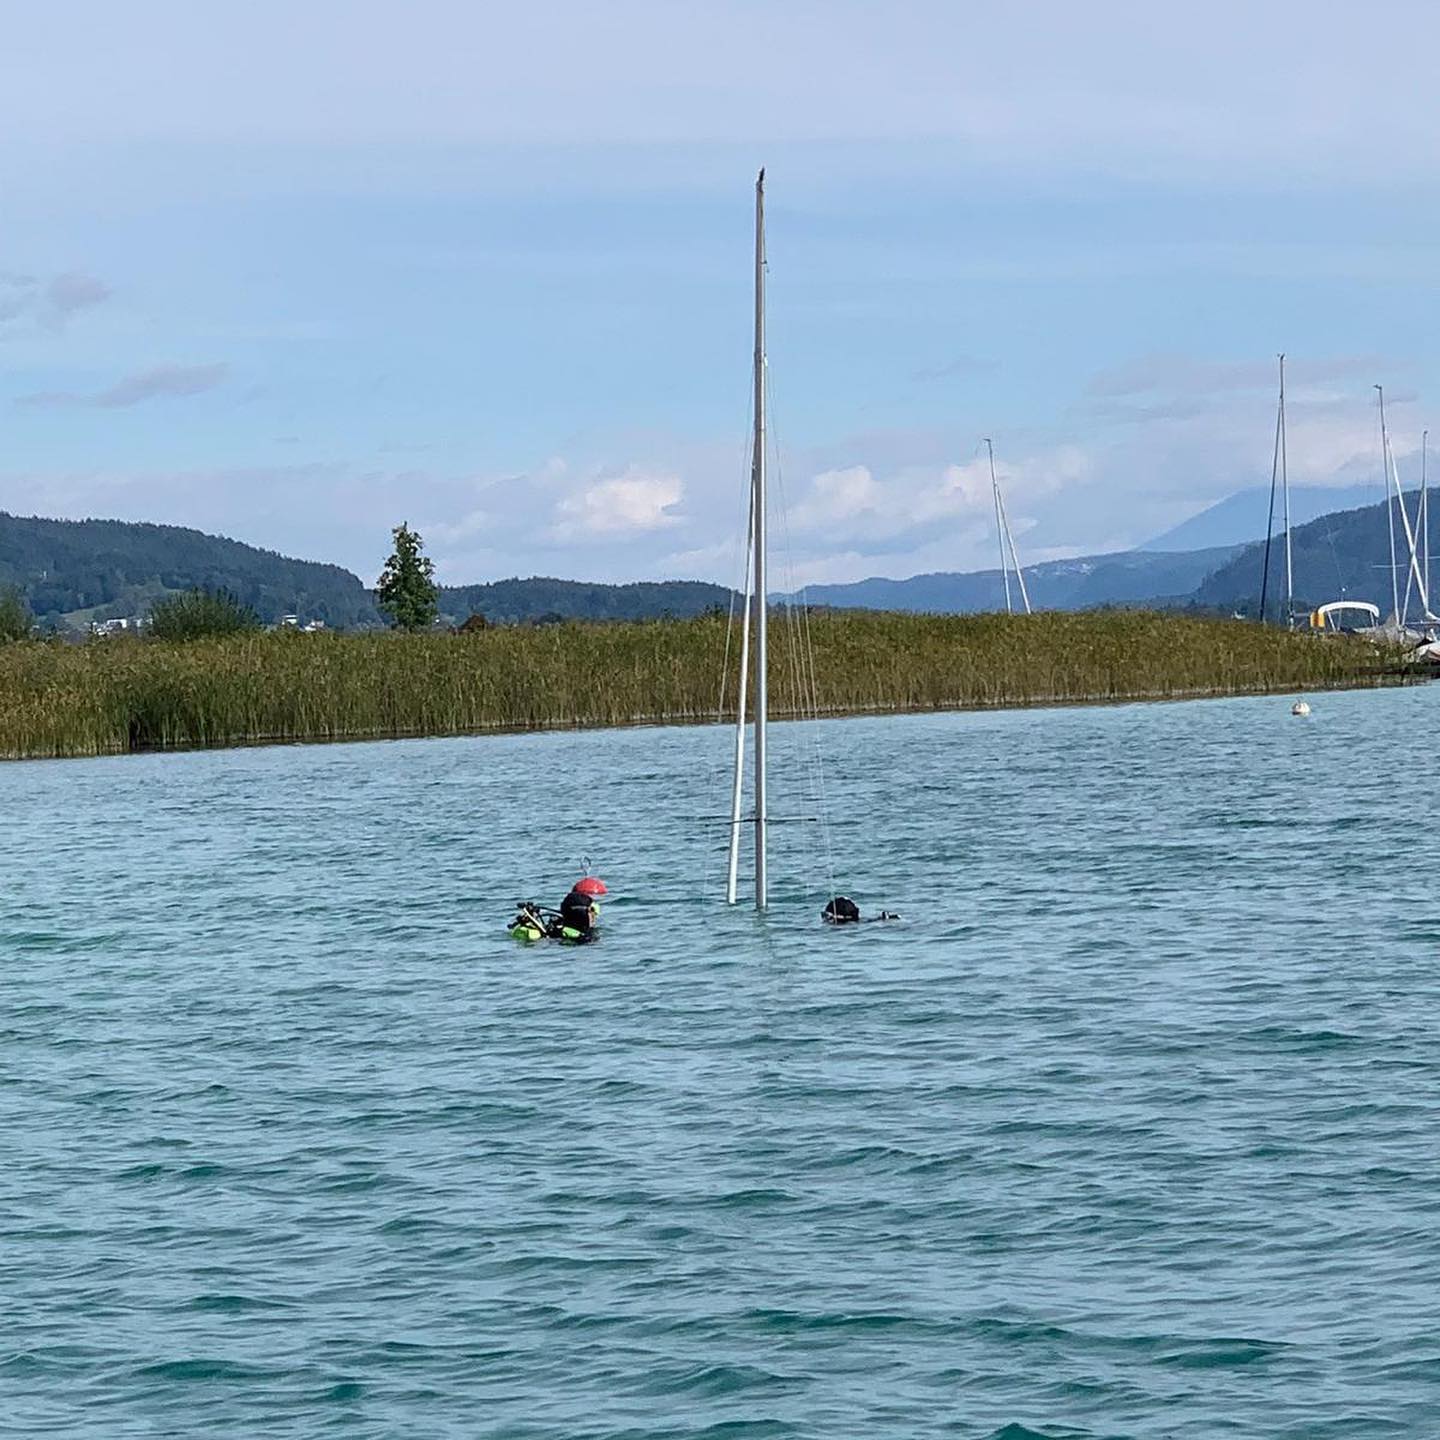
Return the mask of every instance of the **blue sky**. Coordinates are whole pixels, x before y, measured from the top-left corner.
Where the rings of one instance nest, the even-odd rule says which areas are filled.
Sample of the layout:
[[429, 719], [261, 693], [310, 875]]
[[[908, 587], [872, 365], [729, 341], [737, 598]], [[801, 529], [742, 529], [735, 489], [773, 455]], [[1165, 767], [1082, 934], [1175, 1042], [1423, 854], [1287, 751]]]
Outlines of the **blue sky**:
[[116, 516], [190, 524], [375, 575], [399, 519], [417, 525], [450, 582], [541, 572], [589, 578], [734, 577], [748, 412], [751, 209], [754, 169], [769, 167], [771, 375], [789, 541], [778, 580], [845, 579], [994, 563], [982, 437], [993, 435], [1024, 559], [1139, 544], [1235, 489], [1268, 481], [1276, 351], [1289, 353], [1292, 478], [1307, 485], [1379, 480], [1372, 382], [1386, 383], [1402, 475], [1411, 478], [1437, 366], [1431, 238], [1437, 227], [1436, 104], [1428, 70], [1440, 21], [1422, 5], [1154, 5], [528, 4], [522, 13], [463, 3], [59, 3], [12, 10], [0, 54], [0, 416], [0, 507], [22, 513]]

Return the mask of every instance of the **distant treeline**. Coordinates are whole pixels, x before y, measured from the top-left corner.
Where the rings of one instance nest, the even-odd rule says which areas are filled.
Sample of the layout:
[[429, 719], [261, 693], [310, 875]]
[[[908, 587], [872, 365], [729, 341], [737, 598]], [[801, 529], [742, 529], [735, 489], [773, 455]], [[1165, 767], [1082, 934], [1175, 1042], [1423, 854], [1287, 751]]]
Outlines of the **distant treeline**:
[[587, 620], [634, 621], [661, 618], [683, 619], [730, 607], [732, 592], [722, 586], [696, 581], [673, 581], [608, 584], [535, 577], [456, 587], [440, 587], [439, 604], [442, 616], [456, 623], [477, 612], [493, 623], [507, 624], [530, 621]]
[[[257, 633], [182, 643], [115, 639], [81, 646], [33, 640], [0, 647], [0, 756], [19, 757], [87, 755], [171, 747], [455, 734], [492, 730], [715, 720], [727, 640], [726, 618], [710, 615], [686, 621], [490, 628], [463, 635]], [[1306, 637], [1259, 625], [1131, 612], [944, 617], [854, 611], [813, 613], [808, 622], [821, 713], [906, 711], [1247, 693], [1381, 683], [1389, 663], [1362, 641]], [[799, 649], [792, 624], [772, 626], [771, 714], [795, 715]]]

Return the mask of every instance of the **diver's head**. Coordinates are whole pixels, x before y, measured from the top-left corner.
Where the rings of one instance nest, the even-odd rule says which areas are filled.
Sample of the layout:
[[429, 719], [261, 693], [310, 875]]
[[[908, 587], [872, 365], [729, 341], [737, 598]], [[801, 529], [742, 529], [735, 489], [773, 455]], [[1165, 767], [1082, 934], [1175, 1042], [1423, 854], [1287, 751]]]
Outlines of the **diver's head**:
[[858, 906], [848, 897], [837, 895], [830, 899], [822, 911], [822, 919], [827, 923], [836, 924], [852, 923], [860, 921], [860, 912]]

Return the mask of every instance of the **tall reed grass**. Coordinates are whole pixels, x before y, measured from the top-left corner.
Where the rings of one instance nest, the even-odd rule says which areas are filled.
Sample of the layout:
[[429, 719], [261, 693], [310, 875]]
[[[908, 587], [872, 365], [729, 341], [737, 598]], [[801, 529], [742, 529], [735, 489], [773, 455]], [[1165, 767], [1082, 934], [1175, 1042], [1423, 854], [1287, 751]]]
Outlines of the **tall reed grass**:
[[[516, 729], [716, 720], [727, 631], [724, 616], [696, 620], [497, 628], [466, 635], [249, 633], [185, 643], [112, 639], [81, 645], [33, 642], [0, 646], [0, 754], [7, 758], [75, 756], [174, 747], [449, 734]], [[1313, 689], [1382, 682], [1388, 663], [1362, 642], [1293, 636], [1272, 628], [1138, 612], [949, 617], [869, 612], [818, 612], [807, 618], [819, 711], [825, 713], [1009, 706]], [[800, 631], [777, 613], [772, 627], [771, 714], [781, 718], [799, 712]], [[734, 680], [728, 686], [726, 712], [733, 718]]]

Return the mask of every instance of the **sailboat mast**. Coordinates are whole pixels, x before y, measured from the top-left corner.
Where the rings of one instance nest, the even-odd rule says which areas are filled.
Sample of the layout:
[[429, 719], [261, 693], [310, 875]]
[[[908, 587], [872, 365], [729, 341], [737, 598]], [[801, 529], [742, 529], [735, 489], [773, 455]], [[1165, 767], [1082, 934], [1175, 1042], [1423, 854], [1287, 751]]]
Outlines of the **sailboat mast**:
[[1285, 535], [1286, 589], [1286, 627], [1291, 628], [1294, 623], [1294, 596], [1290, 501], [1288, 485], [1288, 471], [1286, 447], [1284, 353], [1279, 354], [1279, 395], [1278, 424]]
[[755, 425], [752, 479], [754, 570], [755, 657], [755, 905], [760, 911], [767, 907], [767, 732], [768, 710], [767, 652], [766, 408], [764, 170], [760, 169], [756, 185], [754, 411]]
[[988, 436], [985, 440], [989, 457], [989, 466], [992, 483], [992, 492], [996, 517], [997, 535], [1007, 614], [1013, 613], [1008, 569], [1005, 546], [1005, 534], [999, 488], [995, 470], [992, 441]]
[[1004, 540], [1008, 546], [1011, 564], [1012, 564], [1026, 615], [1032, 614], [1032, 610], [1024, 577], [1008, 521], [1008, 516], [1004, 508], [1003, 499], [997, 487], [997, 496], [1000, 502], [1000, 510]]
[[1389, 532], [1390, 562], [1392, 581], [1392, 601], [1394, 622], [1398, 628], [1400, 622], [1400, 609], [1396, 563], [1394, 524], [1394, 511], [1390, 496], [1390, 474], [1388, 432], [1386, 426], [1383, 399], [1383, 386], [1377, 384], [1374, 388], [1378, 391], [1382, 446], [1382, 467], [1384, 471], [1387, 502], [1387, 516]]
[[1423, 558], [1422, 566], [1427, 598], [1430, 593], [1430, 572], [1427, 469], [1428, 430], [1422, 431], [1422, 472], [1420, 514], [1421, 542]]
[[1410, 523], [1408, 508], [1405, 502], [1396, 464], [1393, 452], [1389, 453], [1390, 475], [1394, 485], [1396, 502], [1399, 508], [1407, 549], [1407, 585], [1400, 618], [1402, 628], [1408, 613], [1409, 598], [1412, 585], [1418, 588], [1423, 612], [1429, 614], [1428, 589], [1421, 570], [1417, 537]]

